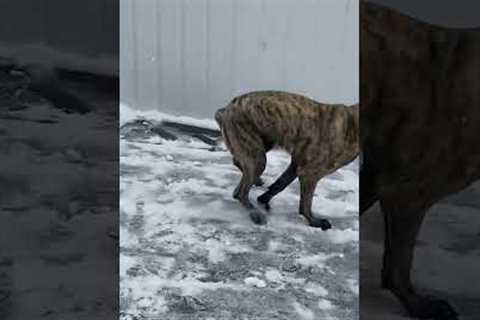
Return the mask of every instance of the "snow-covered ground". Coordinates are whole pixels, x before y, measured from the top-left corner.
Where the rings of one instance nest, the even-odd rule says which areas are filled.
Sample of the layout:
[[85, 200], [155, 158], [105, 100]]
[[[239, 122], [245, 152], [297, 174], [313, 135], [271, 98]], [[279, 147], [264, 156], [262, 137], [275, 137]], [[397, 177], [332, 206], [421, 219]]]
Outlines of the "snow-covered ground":
[[95, 80], [79, 81], [62, 79], [62, 84], [86, 99], [96, 109], [86, 114], [68, 113], [36, 94], [28, 90], [20, 94], [19, 88], [24, 87], [26, 80], [23, 72], [5, 67], [0, 67], [0, 312], [0, 319], [19, 320], [44, 318], [53, 320], [76, 319], [102, 320], [112, 318], [117, 306], [117, 240], [111, 236], [117, 232], [117, 143], [117, 99], [97, 93]]
[[[424, 222], [417, 244], [412, 277], [414, 284], [421, 292], [448, 300], [458, 312], [462, 320], [479, 320], [480, 308], [480, 287], [477, 283], [480, 267], [480, 183], [476, 183], [467, 189], [440, 202], [431, 208]], [[361, 283], [361, 318], [371, 320], [406, 320], [405, 311], [391, 293], [380, 288], [380, 276], [383, 247], [383, 217], [377, 204], [362, 216], [361, 221], [360, 267]]]
[[[162, 128], [161, 120], [193, 124], [216, 129], [214, 120], [201, 120], [174, 117], [154, 112], [142, 114], [122, 105], [121, 113], [120, 170], [120, 307], [122, 320], [141, 319], [207, 319], [212, 320], [315, 319], [358, 319], [358, 160], [322, 180], [317, 187], [314, 203], [314, 213], [330, 218], [333, 228], [325, 232], [308, 226], [298, 214], [299, 189], [297, 180], [272, 201], [267, 226], [253, 225], [247, 214], [231, 195], [240, 178], [240, 173], [232, 164], [231, 157], [222, 144], [218, 149], [190, 136], [177, 134], [178, 139], [169, 141], [151, 133], [143, 134], [134, 119], [142, 116], [152, 125]], [[273, 151], [268, 154], [267, 168], [263, 176], [266, 185], [252, 189], [252, 202], [288, 166], [289, 156], [279, 151]]]

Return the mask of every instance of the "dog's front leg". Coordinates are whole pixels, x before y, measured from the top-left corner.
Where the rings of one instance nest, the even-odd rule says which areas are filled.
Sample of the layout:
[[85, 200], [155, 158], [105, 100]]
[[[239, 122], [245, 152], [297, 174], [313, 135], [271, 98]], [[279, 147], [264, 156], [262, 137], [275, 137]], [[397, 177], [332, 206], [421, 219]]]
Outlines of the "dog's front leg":
[[314, 217], [312, 211], [312, 204], [314, 192], [319, 179], [316, 175], [304, 173], [299, 176], [301, 193], [300, 196], [300, 200], [299, 213], [304, 216], [307, 220], [310, 226], [314, 227], [318, 227], [324, 230], [331, 229], [331, 224], [327, 219], [319, 218]]
[[428, 206], [419, 203], [415, 203], [415, 196], [411, 197], [399, 197], [398, 193], [394, 196], [381, 198], [381, 204], [385, 219], [385, 244], [383, 260], [382, 279], [382, 286], [392, 291], [403, 304], [411, 316], [422, 319], [449, 320], [458, 320], [456, 311], [445, 301], [431, 297], [427, 297], [416, 294], [411, 282], [411, 270], [416, 239]]

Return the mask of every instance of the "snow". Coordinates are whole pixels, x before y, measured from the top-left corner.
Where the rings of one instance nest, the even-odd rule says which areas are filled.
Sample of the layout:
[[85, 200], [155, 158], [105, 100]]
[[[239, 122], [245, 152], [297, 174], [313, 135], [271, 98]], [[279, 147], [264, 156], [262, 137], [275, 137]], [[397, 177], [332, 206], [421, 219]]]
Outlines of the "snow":
[[320, 299], [318, 303], [319, 308], [321, 309], [328, 310], [333, 308], [333, 307], [332, 303], [328, 300], [324, 299]]
[[308, 266], [320, 266], [324, 264], [327, 260], [334, 257], [338, 257], [342, 258], [343, 254], [336, 253], [334, 254], [328, 254], [330, 255], [323, 254], [319, 254], [306, 256], [299, 258], [297, 258], [297, 262], [303, 265]]
[[244, 283], [249, 286], [253, 286], [258, 288], [262, 288], [266, 287], [266, 283], [264, 280], [254, 277], [247, 277], [249, 278], [245, 278]]
[[[356, 319], [358, 315], [358, 291], [351, 290], [352, 281], [358, 281], [358, 210], [358, 161], [354, 162], [323, 179], [317, 187], [313, 208], [314, 214], [328, 216], [334, 228], [325, 232], [308, 226], [303, 218], [298, 215], [299, 187], [296, 181], [272, 201], [265, 226], [254, 225], [240, 204], [232, 198], [233, 189], [240, 179], [240, 172], [233, 165], [230, 155], [223, 145], [211, 152], [204, 142], [183, 135], [174, 141], [166, 141], [158, 137], [132, 138], [125, 136], [120, 141], [120, 295], [122, 320], [154, 316], [167, 319], [198, 319], [271, 319], [273, 314], [283, 314], [285, 319], [313, 319], [335, 317], [342, 319]], [[177, 117], [157, 112], [137, 112], [123, 105], [121, 109], [121, 123], [126, 124], [137, 118], [160, 122], [164, 120], [215, 128], [214, 120]], [[267, 156], [267, 167], [263, 177], [266, 186], [252, 188], [252, 202], [287, 166], [290, 158], [283, 151], [272, 151]], [[343, 301], [339, 305], [332, 303], [331, 309], [320, 307], [319, 298], [331, 301]]]
[[281, 273], [277, 270], [273, 269], [266, 271], [265, 276], [266, 279], [270, 282], [278, 283], [282, 282], [283, 278]]
[[155, 110], [141, 110], [135, 109], [124, 103], [120, 103], [120, 126], [133, 121], [137, 119], [147, 119], [157, 121], [159, 122], [164, 121], [169, 121], [178, 123], [183, 124], [193, 125], [205, 128], [214, 129], [218, 130], [218, 126], [215, 120], [211, 119], [198, 119], [190, 117], [184, 116], [172, 115], [162, 112]]
[[294, 302], [293, 307], [294, 305], [294, 308], [299, 315], [301, 319], [308, 320], [314, 320], [315, 318], [315, 316], [313, 312], [309, 309], [303, 306], [297, 302]]
[[308, 292], [314, 294], [318, 296], [326, 296], [328, 295], [328, 291], [322, 286], [316, 283], [307, 283], [304, 288], [306, 292]]

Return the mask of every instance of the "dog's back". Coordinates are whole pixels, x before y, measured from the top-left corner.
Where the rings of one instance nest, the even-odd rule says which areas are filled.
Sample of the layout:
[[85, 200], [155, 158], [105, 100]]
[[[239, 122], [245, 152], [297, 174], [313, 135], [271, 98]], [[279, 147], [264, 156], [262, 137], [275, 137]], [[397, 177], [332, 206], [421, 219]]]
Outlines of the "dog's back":
[[258, 91], [245, 94], [234, 98], [227, 107], [217, 111], [215, 118], [220, 126], [230, 126], [229, 131], [237, 130], [244, 136], [254, 133], [260, 137], [267, 151], [275, 147], [282, 148], [293, 154], [302, 154], [301, 146], [315, 145], [324, 150], [332, 150], [326, 146], [335, 146], [336, 149], [351, 150], [352, 154], [358, 153], [358, 106], [350, 107], [340, 104], [327, 104], [318, 102], [302, 95], [278, 91]]

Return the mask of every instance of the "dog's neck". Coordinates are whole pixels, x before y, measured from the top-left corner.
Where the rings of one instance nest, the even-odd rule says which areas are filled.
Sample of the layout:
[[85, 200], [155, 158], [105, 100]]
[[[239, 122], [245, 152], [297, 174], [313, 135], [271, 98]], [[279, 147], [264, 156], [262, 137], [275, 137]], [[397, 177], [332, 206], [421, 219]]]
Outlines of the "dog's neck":
[[352, 105], [347, 108], [349, 115], [352, 119], [353, 129], [355, 133], [356, 131], [356, 137], [355, 137], [357, 148], [357, 155], [360, 151], [360, 145], [359, 147], [360, 136], [360, 127], [359, 120], [360, 122], [359, 115], [359, 104], [357, 103], [353, 105]]
[[351, 105], [349, 108], [351, 114], [354, 119], [355, 125], [358, 133], [359, 131], [359, 103], [358, 103]]

